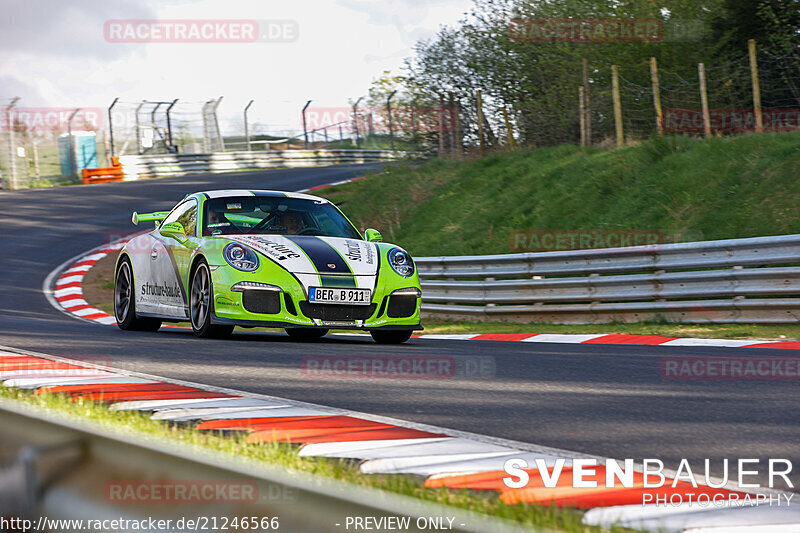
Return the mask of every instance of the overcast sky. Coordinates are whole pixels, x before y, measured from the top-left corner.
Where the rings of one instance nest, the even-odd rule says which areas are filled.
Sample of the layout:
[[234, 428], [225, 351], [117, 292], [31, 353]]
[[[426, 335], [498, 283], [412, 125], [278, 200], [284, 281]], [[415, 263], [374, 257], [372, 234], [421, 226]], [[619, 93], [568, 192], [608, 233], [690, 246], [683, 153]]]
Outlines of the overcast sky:
[[[0, 102], [15, 96], [21, 97], [20, 106], [107, 107], [117, 95], [124, 101], [159, 100], [205, 101], [212, 97], [225, 96], [219, 110], [222, 117], [238, 116], [251, 97], [256, 100], [250, 110], [251, 122], [266, 124], [269, 131], [300, 127], [300, 110], [307, 99], [314, 99], [312, 106], [346, 106], [348, 100], [365, 94], [371, 82], [385, 70], [400, 74], [403, 59], [411, 55], [415, 41], [434, 35], [440, 25], [453, 25], [471, 7], [471, 0], [296, 0], [292, 2], [268, 0], [68, 0], [3, 0], [0, 37]], [[278, 20], [295, 23], [299, 34], [293, 42], [183, 43], [145, 43], [109, 42], [103, 30], [106, 22], [132, 19], [179, 20], [217, 19]]]

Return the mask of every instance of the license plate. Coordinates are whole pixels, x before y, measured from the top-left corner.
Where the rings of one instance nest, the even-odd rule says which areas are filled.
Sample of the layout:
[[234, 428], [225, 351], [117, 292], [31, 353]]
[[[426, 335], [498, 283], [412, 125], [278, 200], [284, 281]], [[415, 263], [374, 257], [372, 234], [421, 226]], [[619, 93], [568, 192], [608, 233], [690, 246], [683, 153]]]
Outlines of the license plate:
[[322, 288], [318, 287], [311, 287], [309, 291], [309, 301], [313, 303], [326, 303], [339, 304], [362, 305], [369, 305], [371, 302], [371, 291], [367, 289]]

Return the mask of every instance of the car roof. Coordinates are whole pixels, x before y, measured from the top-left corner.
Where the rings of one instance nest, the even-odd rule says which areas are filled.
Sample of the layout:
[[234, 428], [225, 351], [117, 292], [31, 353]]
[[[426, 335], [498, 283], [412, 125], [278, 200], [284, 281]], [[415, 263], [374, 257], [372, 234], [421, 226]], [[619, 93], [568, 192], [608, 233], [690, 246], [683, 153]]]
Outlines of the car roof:
[[304, 199], [328, 202], [328, 200], [316, 196], [299, 193], [291, 192], [268, 190], [234, 189], [202, 191], [193, 194], [199, 196], [203, 196], [208, 199], [219, 198], [242, 196], [261, 196]]

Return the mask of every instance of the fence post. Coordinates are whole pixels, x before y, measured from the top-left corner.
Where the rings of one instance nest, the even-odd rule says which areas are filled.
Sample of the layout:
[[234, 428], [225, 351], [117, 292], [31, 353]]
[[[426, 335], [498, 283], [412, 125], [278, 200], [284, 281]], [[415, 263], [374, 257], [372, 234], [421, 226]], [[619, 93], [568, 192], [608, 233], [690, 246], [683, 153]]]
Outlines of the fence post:
[[440, 158], [444, 153], [444, 119], [443, 115], [444, 107], [444, 99], [442, 94], [439, 94], [438, 126], [438, 151]]
[[481, 154], [483, 154], [485, 149], [484, 128], [484, 120], [482, 106], [482, 91], [477, 89], [477, 112], [480, 149]]
[[249, 131], [248, 116], [248, 111], [252, 104], [254, 103], [254, 99], [251, 99], [246, 106], [243, 111], [244, 125], [245, 138], [246, 146], [246, 151], [251, 152], [251, 147]]
[[756, 128], [756, 132], [760, 133], [763, 132], [763, 120], [761, 110], [761, 105], [760, 88], [758, 74], [756, 47], [755, 40], [750, 38], [748, 41], [748, 47], [752, 85], [753, 99]]
[[33, 157], [34, 169], [35, 177], [37, 181], [40, 180], [41, 176], [39, 162], [38, 147], [36, 137], [29, 133], [31, 140]]
[[711, 135], [710, 120], [708, 103], [704, 63], [698, 63], [698, 69], [700, 85], [701, 99], [704, 128], [705, 137], [709, 137]]
[[508, 140], [510, 148], [515, 149], [515, 140], [513, 134], [513, 130], [511, 125], [506, 107], [504, 103], [502, 110], [507, 131]]
[[585, 148], [586, 144], [586, 128], [585, 105], [585, 86], [578, 86], [579, 112], [580, 134], [580, 146]]
[[584, 98], [584, 106], [585, 114], [584, 116], [585, 126], [586, 147], [591, 144], [591, 111], [590, 102], [589, 79], [589, 73], [588, 58], [584, 57], [582, 61], [582, 70]]
[[77, 153], [73, 134], [72, 133], [72, 122], [77, 113], [81, 110], [78, 108], [73, 111], [69, 117], [67, 122], [68, 128], [68, 132], [70, 156], [70, 169], [72, 177], [77, 177], [78, 173]]
[[622, 114], [620, 96], [618, 74], [618, 69], [617, 65], [612, 65], [612, 90], [614, 111], [617, 147], [620, 147], [624, 145], [624, 134], [622, 120]]
[[[110, 156], [113, 157], [115, 156], [115, 151], [113, 131], [113, 118], [112, 111], [115, 105], [118, 101], [120, 97], [115, 97], [108, 109], [108, 128], [109, 132], [110, 152]], [[138, 137], [138, 130], [137, 135]]]
[[305, 105], [302, 109], [302, 117], [304, 136], [305, 145], [305, 149], [308, 150], [309, 148], [309, 142], [306, 121], [306, 110], [312, 101], [313, 100], [308, 100]]
[[660, 96], [660, 88], [659, 83], [657, 61], [655, 57], [650, 57], [650, 63], [651, 79], [653, 99], [657, 123], [657, 130], [660, 136], [663, 132], [663, 120]]
[[16, 150], [14, 136], [15, 125], [12, 110], [20, 99], [20, 97], [14, 97], [6, 109], [9, 132], [8, 140], [9, 158], [9, 188], [13, 190], [17, 188]]
[[391, 101], [392, 97], [396, 94], [397, 90], [394, 90], [388, 95], [387, 100], [388, 127], [389, 131], [390, 143], [391, 150], [394, 151], [395, 148], [394, 143], [394, 138], [392, 117], [391, 106]]

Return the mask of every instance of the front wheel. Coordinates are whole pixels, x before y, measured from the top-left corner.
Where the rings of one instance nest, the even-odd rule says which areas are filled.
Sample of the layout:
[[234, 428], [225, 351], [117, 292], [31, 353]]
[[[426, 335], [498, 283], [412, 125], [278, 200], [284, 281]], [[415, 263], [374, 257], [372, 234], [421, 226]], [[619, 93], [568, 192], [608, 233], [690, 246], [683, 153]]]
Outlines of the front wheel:
[[285, 331], [292, 339], [303, 341], [317, 340], [327, 334], [329, 330], [324, 328], [286, 328]]
[[206, 262], [202, 259], [192, 273], [190, 295], [190, 319], [193, 331], [196, 336], [206, 338], [223, 338], [229, 336], [235, 327], [231, 325], [211, 325], [213, 294], [213, 284], [211, 278], [210, 271]]
[[370, 333], [375, 342], [381, 344], [400, 344], [409, 340], [412, 334], [412, 330], [372, 330]]
[[119, 328], [123, 330], [148, 331], [156, 331], [160, 328], [162, 321], [158, 319], [145, 317], [136, 317], [134, 292], [135, 293], [133, 273], [130, 261], [127, 256], [121, 259], [115, 276], [114, 293], [114, 303], [115, 317]]

